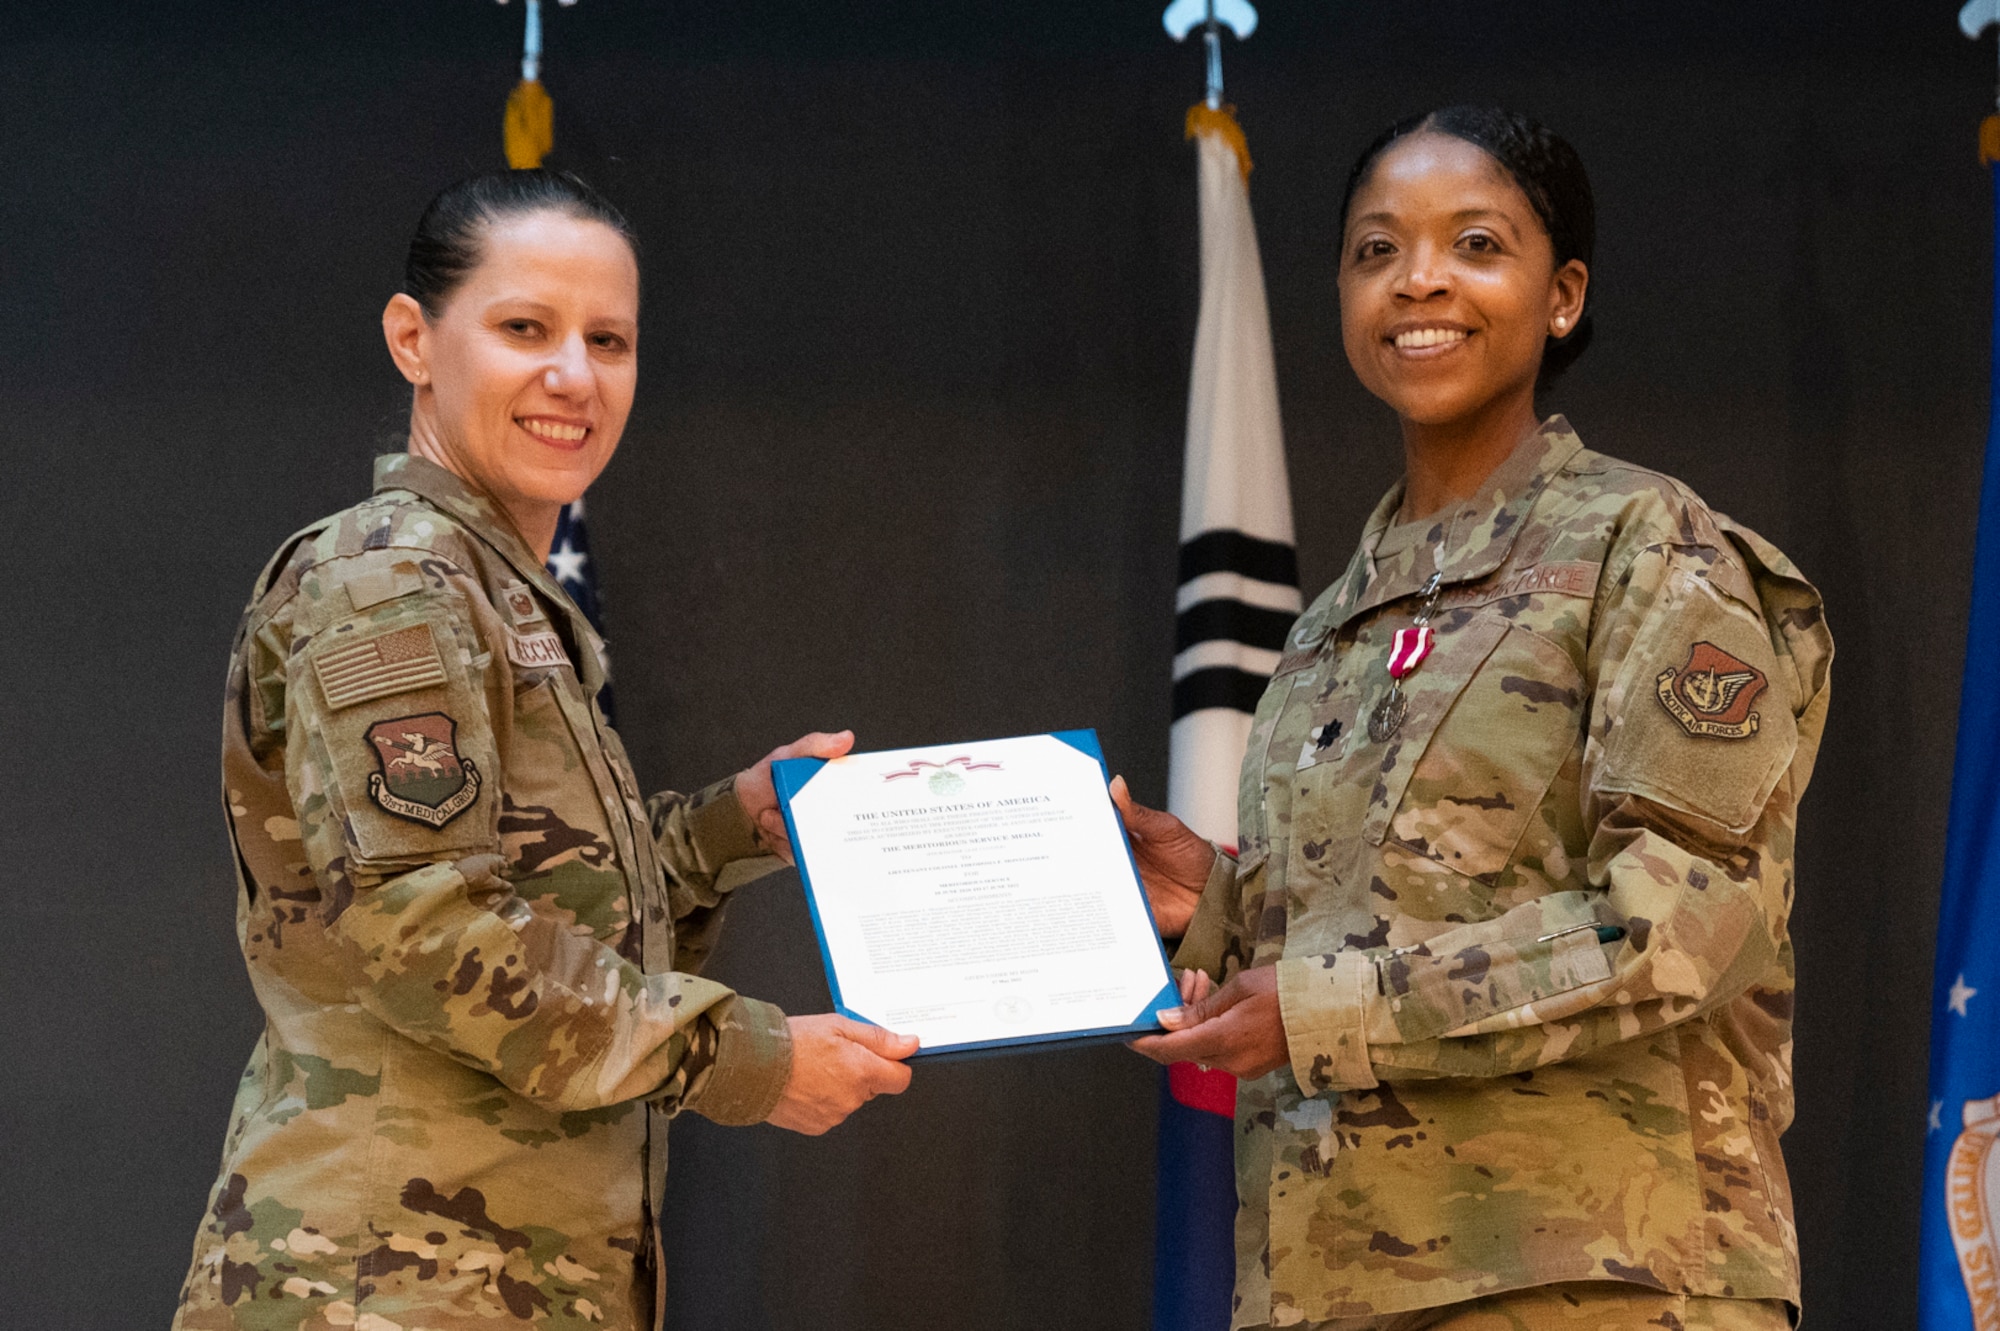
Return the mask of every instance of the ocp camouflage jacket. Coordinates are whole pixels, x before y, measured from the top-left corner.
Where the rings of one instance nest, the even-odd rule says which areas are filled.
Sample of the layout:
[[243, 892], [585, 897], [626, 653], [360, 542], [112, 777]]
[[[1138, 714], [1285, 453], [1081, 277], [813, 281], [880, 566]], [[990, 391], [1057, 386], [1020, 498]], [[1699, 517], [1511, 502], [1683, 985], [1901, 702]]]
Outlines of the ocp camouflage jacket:
[[[1793, 826], [1826, 716], [1831, 645], [1817, 593], [1778, 551], [1661, 475], [1586, 451], [1559, 416], [1530, 436], [1473, 499], [1427, 521], [1391, 527], [1401, 487], [1380, 502], [1348, 570], [1297, 622], [1256, 717], [1241, 778], [1241, 862], [1221, 858], [1176, 961], [1222, 977], [1244, 966], [1275, 966], [1291, 1066], [1241, 1087], [1236, 1121], [1239, 1212], [1235, 1326], [1278, 1326], [1431, 1307], [1551, 1281], [1619, 1280], [1675, 1292], [1798, 1301], [1799, 1277], [1791, 1199], [1777, 1138], [1791, 1120]], [[1434, 650], [1401, 681], [1402, 724], [1384, 704], [1396, 631], [1413, 628], [1435, 571]]]
[[654, 1257], [649, 1205], [665, 1177], [664, 1116], [687, 1107], [726, 1124], [758, 1122], [773, 1108], [789, 1073], [790, 1044], [782, 1012], [692, 975], [713, 943], [727, 891], [773, 866], [729, 785], [642, 800], [622, 747], [594, 702], [605, 673], [600, 639], [494, 506], [447, 471], [405, 455], [378, 460], [375, 496], [292, 537], [260, 578], [233, 648], [224, 719], [223, 783], [240, 875], [238, 938], [267, 1023], [246, 1070], [175, 1327], [313, 1331], [455, 1331], [509, 1319], [561, 1331], [652, 1326]]

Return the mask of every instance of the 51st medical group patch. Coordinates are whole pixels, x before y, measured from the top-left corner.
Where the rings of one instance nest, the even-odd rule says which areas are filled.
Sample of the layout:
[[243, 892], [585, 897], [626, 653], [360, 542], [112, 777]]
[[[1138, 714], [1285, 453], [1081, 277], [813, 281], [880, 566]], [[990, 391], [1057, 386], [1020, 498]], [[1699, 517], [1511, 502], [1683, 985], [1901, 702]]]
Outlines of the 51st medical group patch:
[[477, 801], [482, 778], [475, 764], [456, 750], [456, 721], [445, 713], [433, 712], [378, 721], [365, 734], [376, 755], [380, 770], [369, 777], [369, 795], [389, 814], [433, 828], [441, 828]]

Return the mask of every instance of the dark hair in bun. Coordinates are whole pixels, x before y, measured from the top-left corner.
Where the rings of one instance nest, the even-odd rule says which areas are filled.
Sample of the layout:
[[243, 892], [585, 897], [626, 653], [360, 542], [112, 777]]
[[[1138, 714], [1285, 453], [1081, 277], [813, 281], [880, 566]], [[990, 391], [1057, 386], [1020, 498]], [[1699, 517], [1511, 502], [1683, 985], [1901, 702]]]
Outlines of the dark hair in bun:
[[485, 229], [501, 219], [548, 210], [583, 220], [600, 222], [618, 233], [637, 255], [637, 241], [629, 220], [603, 195], [572, 172], [537, 169], [490, 172], [460, 180], [437, 195], [423, 212], [406, 254], [404, 290], [420, 304], [427, 316], [435, 320], [451, 297], [483, 259]]
[[[1343, 236], [1352, 199], [1382, 154], [1400, 139], [1426, 132], [1456, 137], [1481, 149], [1503, 167], [1525, 194], [1550, 237], [1557, 268], [1575, 258], [1589, 267], [1594, 253], [1595, 214], [1593, 193], [1581, 158], [1568, 142], [1528, 116], [1495, 108], [1460, 105], [1400, 120], [1367, 147], [1350, 172], [1342, 202], [1340, 225]], [[1573, 330], [1564, 338], [1547, 338], [1537, 385], [1546, 387], [1581, 356], [1591, 341], [1593, 324], [1587, 292], [1586, 303]]]

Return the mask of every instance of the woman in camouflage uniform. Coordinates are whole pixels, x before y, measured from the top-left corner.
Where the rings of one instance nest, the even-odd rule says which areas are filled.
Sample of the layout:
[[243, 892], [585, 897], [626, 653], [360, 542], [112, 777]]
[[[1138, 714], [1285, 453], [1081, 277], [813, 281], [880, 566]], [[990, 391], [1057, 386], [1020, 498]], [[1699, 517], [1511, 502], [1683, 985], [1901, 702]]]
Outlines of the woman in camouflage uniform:
[[[795, 1018], [694, 974], [714, 941], [728, 893], [789, 856], [766, 760], [697, 794], [644, 797], [595, 697], [605, 675], [601, 640], [544, 567], [562, 505], [580, 496], [613, 455], [635, 386], [639, 271], [626, 222], [575, 178], [538, 171], [480, 176], [445, 191], [425, 213], [383, 326], [393, 360], [413, 387], [408, 453], [378, 460], [374, 496], [291, 537], [259, 578], [233, 650], [224, 720], [224, 787], [240, 875], [238, 937], [267, 1022], [241, 1083], [224, 1154], [174, 1325], [185, 1330], [444, 1331], [526, 1322], [555, 1331], [653, 1326], [658, 1265], [651, 1214], [665, 1176], [665, 1119], [686, 1108], [720, 1122], [824, 1132], [868, 1098], [904, 1088], [914, 1042], [835, 1016]], [[848, 734], [810, 735], [770, 756], [838, 756], [852, 744]]]
[[1366, 152], [1350, 177], [1339, 274], [1345, 350], [1363, 384], [1399, 414], [1407, 472], [1368, 521], [1348, 571], [1297, 620], [1259, 708], [1242, 772], [1239, 853], [1220, 854], [1169, 816], [1122, 801], [1163, 933], [1177, 937], [1187, 1005], [1140, 1048], [1163, 1061], [1200, 1060], [1238, 1075], [1236, 1328], [1784, 1328], [1798, 1306], [1798, 1255], [1779, 1136], [1790, 1120], [1794, 820], [1824, 726], [1831, 645], [1816, 592], [1780, 552], [1667, 477], [1588, 451], [1561, 416], [1537, 419], [1535, 392], [1583, 349], [1594, 222], [1589, 185], [1573, 149], [1538, 124], [1504, 112], [1454, 108], [1399, 124]]

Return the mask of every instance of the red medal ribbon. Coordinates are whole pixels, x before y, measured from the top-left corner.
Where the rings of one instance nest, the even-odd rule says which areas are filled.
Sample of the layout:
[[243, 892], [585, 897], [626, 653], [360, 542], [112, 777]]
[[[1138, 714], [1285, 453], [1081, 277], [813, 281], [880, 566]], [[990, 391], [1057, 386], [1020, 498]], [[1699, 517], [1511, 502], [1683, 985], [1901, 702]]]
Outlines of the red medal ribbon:
[[1393, 679], [1400, 680], [1418, 668], [1432, 650], [1434, 635], [1431, 628], [1424, 626], [1400, 630], [1395, 631], [1388, 671]]

